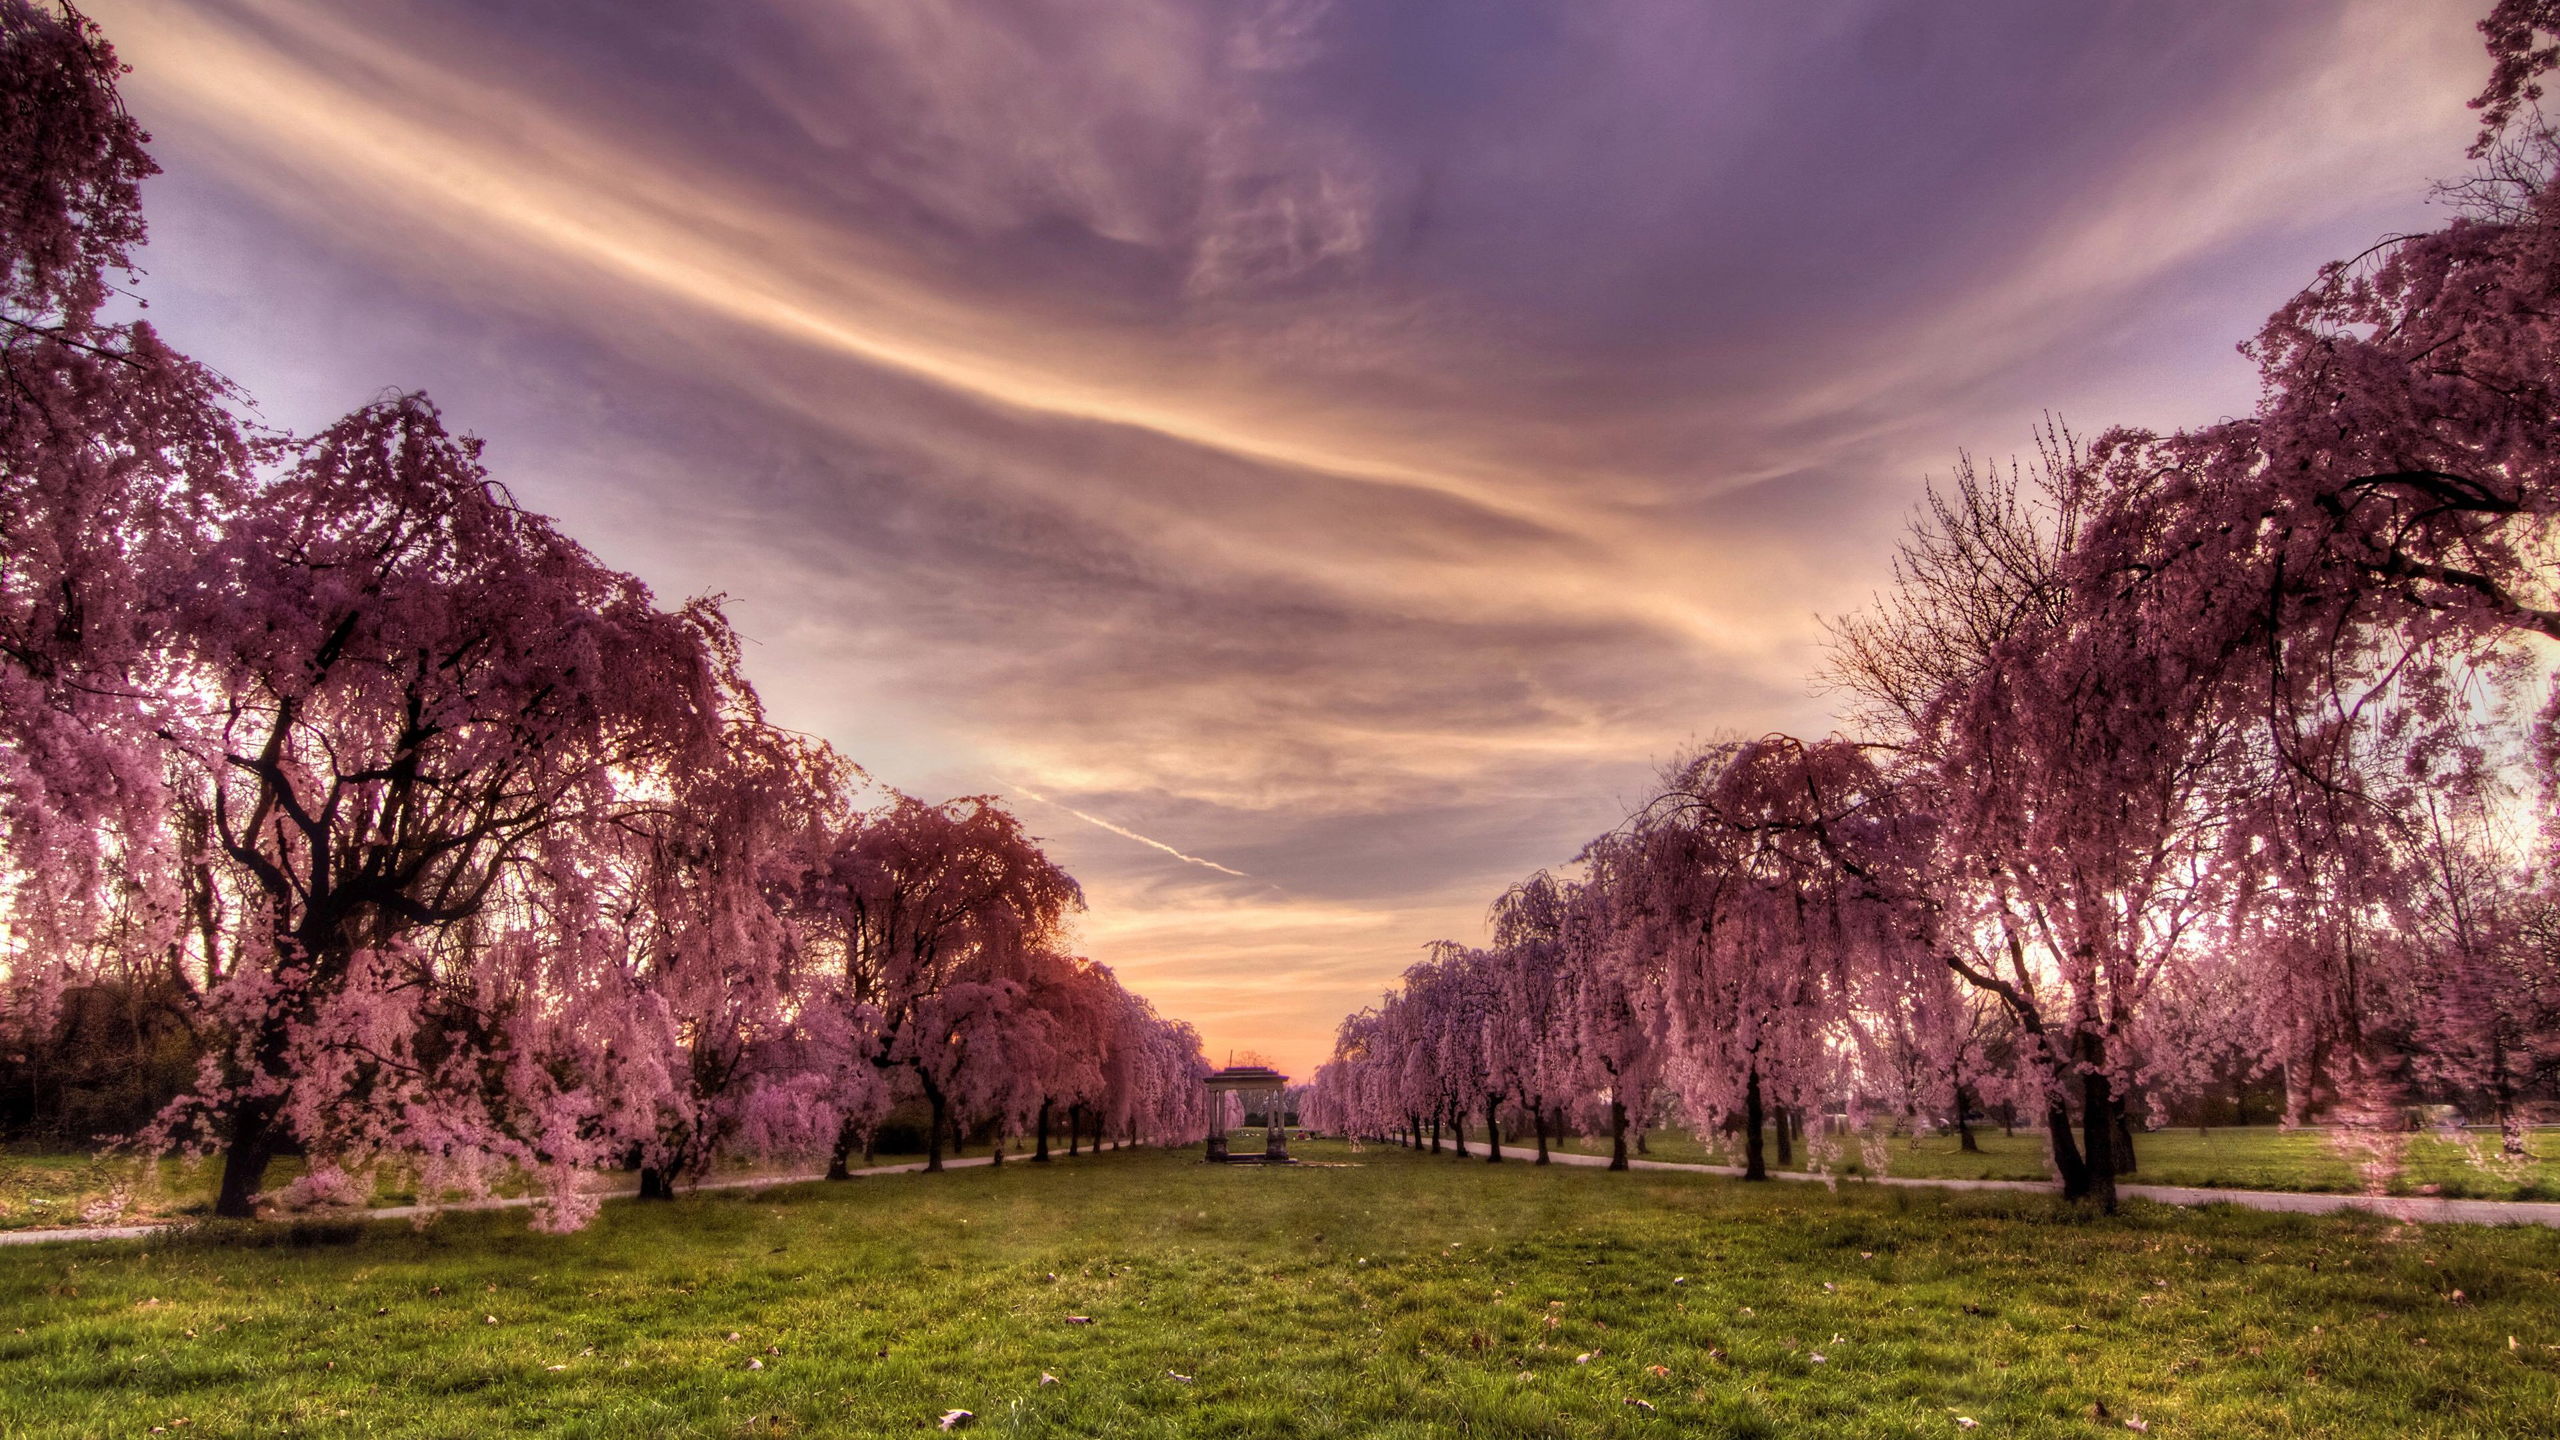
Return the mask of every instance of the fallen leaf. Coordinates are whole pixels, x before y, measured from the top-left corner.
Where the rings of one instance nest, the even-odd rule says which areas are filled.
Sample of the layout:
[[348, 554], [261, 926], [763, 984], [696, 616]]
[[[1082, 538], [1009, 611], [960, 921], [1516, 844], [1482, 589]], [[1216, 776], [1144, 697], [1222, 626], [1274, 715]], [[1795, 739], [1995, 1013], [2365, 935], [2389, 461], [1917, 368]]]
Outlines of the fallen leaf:
[[1042, 1371], [1039, 1377], [1038, 1384], [1043, 1386], [1060, 1383], [1058, 1377], [1048, 1372]]
[[1657, 1409], [1653, 1404], [1639, 1398], [1628, 1397], [1621, 1403], [1638, 1408], [1649, 1413], [1654, 1413]]
[[751, 1371], [760, 1371], [765, 1368], [763, 1362], [760, 1358], [751, 1358], [748, 1362], [746, 1368]]
[[493, 1315], [484, 1315], [484, 1323], [490, 1325], [494, 1325], [498, 1323], [497, 1317]]
[[1066, 1317], [1066, 1323], [1077, 1325], [1088, 1325], [1093, 1323], [1091, 1317], [1079, 1315], [1070, 1315]]
[[939, 1427], [945, 1431], [956, 1429], [974, 1419], [974, 1412], [964, 1409], [954, 1409], [944, 1413], [940, 1418]]
[[555, 1372], [564, 1371], [568, 1368], [565, 1364], [554, 1364], [546, 1367], [547, 1370]]
[[1958, 1416], [1956, 1422], [1961, 1429], [1978, 1428], [1979, 1422], [1972, 1417]]
[[1167, 1374], [1178, 1382], [1191, 1383], [1195, 1377], [1168, 1370]]
[[1578, 1355], [1575, 1360], [1576, 1365], [1587, 1365], [1594, 1357], [1594, 1352], [1585, 1352]]
[[1675, 1277], [1671, 1283], [1676, 1286], [1685, 1284], [1686, 1276]]
[[1820, 1353], [1813, 1353], [1809, 1357], [1810, 1362], [1814, 1364], [1823, 1364], [1827, 1363], [1826, 1357]]
[[1659, 1378], [1667, 1378], [1671, 1373], [1667, 1366], [1657, 1364], [1649, 1367], [1649, 1373]]
[[742, 1337], [740, 1333], [732, 1331], [728, 1334], [726, 1338], [728, 1342], [736, 1342], [740, 1341]]
[[2147, 1423], [2138, 1417], [2139, 1416], [2129, 1417], [2123, 1422], [2126, 1429], [2140, 1433], [2146, 1433], [2150, 1428]]

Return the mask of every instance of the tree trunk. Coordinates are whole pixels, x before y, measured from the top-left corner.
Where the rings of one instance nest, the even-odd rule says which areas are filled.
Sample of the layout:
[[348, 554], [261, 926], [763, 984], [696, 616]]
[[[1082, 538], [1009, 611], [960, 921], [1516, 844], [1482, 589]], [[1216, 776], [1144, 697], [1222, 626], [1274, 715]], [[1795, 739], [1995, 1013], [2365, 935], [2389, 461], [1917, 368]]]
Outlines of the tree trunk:
[[2248, 1123], [2246, 1117], [2247, 1087], [2247, 1077], [2244, 1071], [2235, 1080], [2235, 1108], [2234, 1123], [2235, 1127], [2245, 1127]]
[[1636, 1154], [1642, 1156], [1649, 1156], [1648, 1129], [1640, 1126], [1634, 1129], [1635, 1142], [1634, 1149]]
[[1498, 1119], [1498, 1099], [1489, 1096], [1485, 1104], [1488, 1126], [1487, 1139], [1488, 1163], [1500, 1163], [1502, 1159]]
[[2093, 1035], [2084, 1044], [2088, 1065], [2083, 1075], [2082, 1158], [2087, 1171], [2086, 1197], [2096, 1201], [2105, 1212], [2112, 1213], [2118, 1208], [2115, 1181], [2114, 1106], [2109, 1079], [2104, 1070], [2102, 1045]]
[[2051, 1100], [2048, 1107], [2047, 1126], [2053, 1161], [2065, 1199], [2084, 1199], [2089, 1195], [2090, 1178], [2074, 1138], [2068, 1109], [2060, 1100]]
[[1623, 1104], [1613, 1096], [1610, 1106], [1610, 1118], [1612, 1134], [1612, 1156], [1608, 1169], [1615, 1171], [1625, 1171], [1630, 1168], [1626, 1142], [1627, 1117]]
[[226, 1150], [221, 1184], [214, 1211], [219, 1218], [254, 1219], [256, 1196], [275, 1151], [275, 1109], [271, 1102], [253, 1101], [244, 1104], [234, 1113], [231, 1138]]
[[851, 1179], [849, 1159], [861, 1140], [852, 1121], [848, 1119], [842, 1123], [831, 1151], [829, 1164], [825, 1178], [831, 1182]]
[[1960, 1150], [1964, 1153], [1980, 1153], [1980, 1148], [1969, 1122], [1968, 1114], [1970, 1097], [1965, 1087], [1958, 1085], [1955, 1096], [1957, 1125], [1960, 1137]]
[[1765, 1118], [1761, 1082], [1755, 1066], [1748, 1074], [1746, 1082], [1744, 1123], [1745, 1143], [1745, 1181], [1766, 1181], [1768, 1177], [1765, 1161], [1763, 1133]]
[[991, 1150], [991, 1165], [999, 1167], [1004, 1163], [1008, 1137], [999, 1129], [993, 1139]]
[[1431, 1116], [1430, 1151], [1434, 1155], [1442, 1153], [1442, 1112], [1436, 1109]]
[[1537, 1140], [1537, 1155], [1535, 1163], [1539, 1165], [1550, 1165], [1548, 1128], [1544, 1106], [1533, 1106], [1531, 1111]]
[[1038, 1112], [1036, 1147], [1031, 1159], [1036, 1162], [1048, 1162], [1051, 1158], [1049, 1151], [1049, 1123], [1052, 1101], [1044, 1099]]
[[2113, 1102], [2113, 1168], [2117, 1174], [2132, 1174], [2138, 1171], [2138, 1159], [2129, 1118], [2129, 1107], [2126, 1097], [2116, 1096]]
[[650, 1200], [673, 1201], [676, 1197], [670, 1172], [655, 1167], [645, 1166], [639, 1172], [639, 1189], [637, 1198], [645, 1201]]
[[1781, 1168], [1792, 1168], [1794, 1163], [1793, 1129], [1790, 1107], [1782, 1104], [1773, 1109], [1773, 1127], [1775, 1135], [1777, 1159]]
[[930, 1108], [928, 1151], [926, 1169], [928, 1173], [938, 1173], [944, 1169], [944, 1148], [947, 1119], [945, 1103], [937, 1088], [927, 1085], [926, 1090]]
[[1469, 1155], [1464, 1136], [1464, 1112], [1461, 1104], [1453, 1102], [1450, 1107], [1450, 1125], [1454, 1146], [1454, 1155], [1463, 1158]]

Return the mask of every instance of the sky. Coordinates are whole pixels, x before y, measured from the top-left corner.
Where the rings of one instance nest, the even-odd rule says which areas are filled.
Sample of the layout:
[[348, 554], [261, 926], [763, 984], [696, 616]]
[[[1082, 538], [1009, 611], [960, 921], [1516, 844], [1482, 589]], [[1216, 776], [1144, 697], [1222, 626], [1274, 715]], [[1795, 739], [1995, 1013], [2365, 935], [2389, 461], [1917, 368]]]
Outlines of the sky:
[[1477, 944], [1500, 889], [1613, 826], [1682, 747], [1721, 735], [1831, 730], [1821, 621], [1867, 604], [1929, 476], [2031, 450], [2037, 425], [2175, 427], [2248, 411], [2255, 380], [2237, 345], [2322, 262], [2443, 219], [2428, 183], [2462, 173], [2487, 0], [1804, 0], [720, 0], [83, 0], [130, 64], [126, 101], [155, 136], [144, 294], [164, 335], [244, 386], [270, 424], [309, 430], [390, 390], [426, 389], [517, 496], [670, 600], [724, 593], [774, 718], [832, 741], [879, 782], [930, 798], [1000, 793], [1084, 884], [1081, 947], [1205, 1037], [1213, 1061], [1249, 1049], [1301, 1075], [1328, 1053], [1332, 1028], [1442, 938]]

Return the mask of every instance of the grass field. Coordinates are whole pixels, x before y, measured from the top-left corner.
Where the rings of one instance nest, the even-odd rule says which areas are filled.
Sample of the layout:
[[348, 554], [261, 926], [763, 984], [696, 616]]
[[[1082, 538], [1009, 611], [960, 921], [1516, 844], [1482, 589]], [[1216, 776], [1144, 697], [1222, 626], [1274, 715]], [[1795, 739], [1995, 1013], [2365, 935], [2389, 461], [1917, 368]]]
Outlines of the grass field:
[[[74, 1155], [0, 1152], [0, 1232], [77, 1225], [112, 1195], [123, 1198], [114, 1223], [196, 1219], [209, 1214], [218, 1172], [213, 1166]], [[2164, 1130], [2139, 1137], [2140, 1168], [2128, 1181], [2223, 1188], [2353, 1192], [2365, 1188], [2353, 1160], [2336, 1151], [2323, 1131], [2251, 1127], [2210, 1131]], [[2413, 1136], [2406, 1169], [2391, 1192], [2495, 1199], [2560, 1200], [2560, 1132], [2545, 1130], [2531, 1136], [2534, 1158], [2519, 1170], [2480, 1169], [2458, 1148], [2430, 1135]], [[1990, 1127], [1979, 1133], [1982, 1154], [1965, 1155], [1951, 1135], [1886, 1141], [1885, 1173], [1910, 1177], [2042, 1180], [2048, 1178], [2042, 1138], [2025, 1132], [2009, 1138]], [[1710, 1151], [1687, 1133], [1655, 1131], [1647, 1139], [1651, 1159], [1725, 1163], [1737, 1157]], [[1843, 1151], [1843, 1174], [1869, 1174], [1864, 1146], [1853, 1138]], [[395, 1179], [380, 1186], [376, 1204], [413, 1204], [415, 1192]], [[270, 1187], [282, 1187], [300, 1171], [298, 1160], [278, 1160], [267, 1177]], [[1606, 1154], [1606, 1138], [1580, 1137], [1564, 1144], [1585, 1153]], [[897, 1163], [917, 1156], [882, 1155], [878, 1163]], [[1482, 1144], [1479, 1129], [1470, 1135], [1470, 1146]], [[2492, 1151], [2496, 1137], [2481, 1137]]]
[[1281, 1170], [1211, 1167], [1161, 1151], [610, 1206], [591, 1230], [562, 1240], [525, 1233], [519, 1214], [448, 1215], [428, 1229], [352, 1221], [0, 1254], [0, 1435], [483, 1434], [752, 1436], [914, 1433], [954, 1407], [976, 1412], [971, 1428], [1013, 1435], [2121, 1435], [2137, 1419], [2152, 1435], [2533, 1436], [2560, 1434], [2560, 1233], [2145, 1207], [2098, 1219], [2041, 1196], [1762, 1186], [1678, 1173], [1482, 1164], [1308, 1142], [1299, 1153], [1336, 1164]]
[[[2137, 1135], [2138, 1169], [2122, 1178], [2129, 1183], [2354, 1194], [2366, 1188], [2356, 1159], [2335, 1148], [2326, 1130], [2252, 1127], [2214, 1130], [2166, 1129]], [[2560, 1200], [2560, 1132], [2541, 1130], [2528, 1135], [2529, 1160], [2516, 1168], [2477, 1166], [2464, 1148], [2430, 1133], [2411, 1136], [2402, 1174], [2388, 1186], [2389, 1193], [2511, 1200]], [[1843, 1142], [1841, 1172], [1856, 1175], [1875, 1173], [1870, 1158], [1881, 1158], [1883, 1174], [1918, 1178], [2049, 1180], [2044, 1139], [2030, 1131], [2004, 1137], [1995, 1125], [1976, 1132], [1981, 1154], [1964, 1154], [1955, 1135], [1883, 1140], [1881, 1157], [1855, 1136]], [[1686, 1133], [1657, 1131], [1647, 1137], [1649, 1159], [1739, 1164], [1739, 1152], [1712, 1152]], [[1569, 1146], [1585, 1153], [1608, 1154], [1607, 1137], [1577, 1137]], [[2483, 1153], [2495, 1157], [2498, 1137], [2474, 1135]], [[1803, 1169], [1807, 1157], [1799, 1150], [1794, 1168]], [[1480, 1132], [1470, 1135], [1470, 1147], [1481, 1144]], [[1771, 1144], [1767, 1163], [1778, 1164]]]
[[[99, 1224], [135, 1224], [209, 1218], [219, 1179], [218, 1164], [46, 1152], [18, 1153], [0, 1151], [0, 1233]], [[372, 1203], [385, 1207], [415, 1204], [419, 1198], [414, 1185], [392, 1175], [379, 1181]], [[269, 1190], [282, 1188], [303, 1173], [302, 1160], [283, 1156], [271, 1164], [264, 1181]], [[596, 1184], [629, 1192], [635, 1179], [626, 1173], [595, 1176]], [[881, 1154], [870, 1163], [895, 1164], [922, 1158], [905, 1154]], [[751, 1167], [737, 1167], [718, 1178], [755, 1174]]]

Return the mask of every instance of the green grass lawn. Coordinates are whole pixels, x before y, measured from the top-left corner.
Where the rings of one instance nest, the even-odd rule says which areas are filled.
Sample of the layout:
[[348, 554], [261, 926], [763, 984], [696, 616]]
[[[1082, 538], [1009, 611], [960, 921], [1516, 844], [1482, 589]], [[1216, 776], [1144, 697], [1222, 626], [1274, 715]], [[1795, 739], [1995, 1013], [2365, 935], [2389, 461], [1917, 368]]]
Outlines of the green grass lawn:
[[[0, 1232], [77, 1225], [105, 1197], [124, 1198], [115, 1224], [194, 1219], [208, 1215], [218, 1176], [217, 1166], [55, 1153], [0, 1152]], [[2138, 1137], [2139, 1169], [2128, 1181], [2219, 1188], [2354, 1192], [2365, 1188], [2353, 1160], [2336, 1152], [2324, 1131], [2251, 1127], [2210, 1131], [2163, 1130]], [[2534, 1158], [2518, 1171], [2480, 1169], [2462, 1151], [2430, 1134], [2412, 1137], [2407, 1168], [2390, 1192], [2498, 1199], [2560, 1200], [2560, 1132], [2544, 1130], [2530, 1137]], [[1886, 1173], [1907, 1177], [2042, 1180], [2048, 1178], [2042, 1137], [2024, 1132], [2010, 1138], [1989, 1127], [1978, 1133], [1982, 1154], [1965, 1155], [1952, 1135], [1887, 1141]], [[1687, 1133], [1659, 1130], [1646, 1137], [1650, 1159], [1730, 1164], [1739, 1157], [1709, 1150]], [[415, 1202], [414, 1188], [391, 1176], [378, 1189], [376, 1204], [401, 1205]], [[1843, 1174], [1868, 1174], [1863, 1143], [1851, 1137], [1842, 1151]], [[270, 1168], [267, 1185], [280, 1188], [300, 1172], [300, 1161], [286, 1157]], [[1578, 1137], [1561, 1145], [1587, 1153], [1607, 1154], [1606, 1138]], [[1241, 1148], [1259, 1148], [1259, 1142], [1242, 1130], [1236, 1132]], [[900, 1163], [921, 1157], [883, 1154], [875, 1163]], [[1481, 1129], [1471, 1132], [1470, 1147], [1482, 1144]], [[625, 1183], [629, 1176], [608, 1176], [599, 1183]]]
[[2039, 1195], [1761, 1186], [1680, 1173], [1483, 1164], [1308, 1142], [1299, 1154], [1349, 1165], [1229, 1169], [1162, 1151], [610, 1206], [592, 1229], [564, 1239], [527, 1234], [517, 1214], [448, 1215], [430, 1227], [348, 1222], [0, 1252], [0, 1434], [630, 1435], [907, 1434], [965, 1407], [981, 1432], [1081, 1435], [1948, 1435], [2121, 1435], [2136, 1418], [2154, 1435], [2560, 1436], [2560, 1233], [2133, 1206], [2101, 1219]]
[[[209, 1218], [220, 1175], [219, 1163], [62, 1153], [0, 1151], [0, 1232], [108, 1224], [140, 1224]], [[414, 1204], [419, 1198], [413, 1183], [396, 1174], [380, 1178], [372, 1203], [384, 1207]], [[272, 1161], [265, 1178], [266, 1189], [280, 1189], [302, 1174], [303, 1162], [293, 1156]], [[637, 1182], [628, 1173], [595, 1176], [597, 1184], [629, 1190]], [[922, 1158], [904, 1154], [883, 1154], [873, 1158], [873, 1164], [898, 1164]], [[713, 1178], [753, 1175], [755, 1168], [738, 1165]], [[983, 1155], [983, 1146], [967, 1153]]]
[[[2361, 1192], [2365, 1187], [2356, 1159], [2339, 1152], [2326, 1130], [2251, 1127], [2213, 1130], [2165, 1129], [2136, 1136], [2137, 1171], [2121, 1178], [2130, 1183], [2338, 1193]], [[2560, 1132], [2541, 1130], [2528, 1135], [2529, 1161], [2515, 1169], [2476, 1166], [2462, 1147], [2428, 1133], [2411, 1136], [2403, 1173], [2387, 1188], [2398, 1195], [2434, 1194], [2483, 1199], [2560, 1200]], [[1981, 1154], [1965, 1154], [1954, 1135], [1891, 1138], [1883, 1142], [1883, 1173], [1904, 1177], [2030, 1180], [2050, 1179], [2043, 1137], [2030, 1131], [2004, 1137], [1995, 1125], [1976, 1132]], [[1739, 1164], [1738, 1151], [1712, 1152], [1685, 1132], [1656, 1131], [1647, 1136], [1647, 1159]], [[1872, 1174], [1870, 1146], [1855, 1136], [1843, 1141], [1841, 1173]], [[1586, 1153], [1608, 1154], [1607, 1137], [1576, 1137], [1568, 1146]], [[2499, 1140], [2494, 1134], [2473, 1136], [2493, 1158]], [[1799, 1148], [1794, 1169], [1804, 1169], [1806, 1154]], [[1768, 1150], [1769, 1164], [1777, 1165], [1774, 1144]], [[1481, 1133], [1472, 1133], [1471, 1148], [1481, 1143]]]

